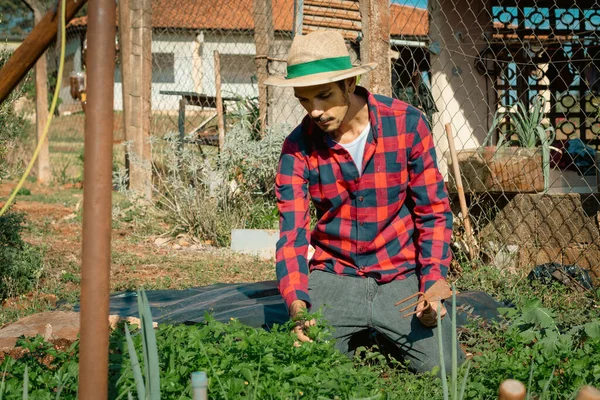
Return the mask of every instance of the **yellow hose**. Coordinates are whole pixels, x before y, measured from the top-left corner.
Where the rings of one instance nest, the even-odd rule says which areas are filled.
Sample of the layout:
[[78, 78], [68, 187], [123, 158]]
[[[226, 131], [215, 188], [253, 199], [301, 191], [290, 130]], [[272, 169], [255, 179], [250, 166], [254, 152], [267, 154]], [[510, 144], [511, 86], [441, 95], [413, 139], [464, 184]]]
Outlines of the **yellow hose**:
[[61, 0], [61, 16], [60, 20], [61, 38], [60, 64], [59, 65], [57, 81], [47, 121], [42, 135], [33, 154], [32, 158], [27, 167], [22, 177], [6, 202], [0, 211], [0, 218], [6, 212], [24, 183], [32, 168], [37, 158], [48, 133], [50, 124], [52, 120], [58, 99], [62, 81], [64, 66], [66, 43], [66, 0]]

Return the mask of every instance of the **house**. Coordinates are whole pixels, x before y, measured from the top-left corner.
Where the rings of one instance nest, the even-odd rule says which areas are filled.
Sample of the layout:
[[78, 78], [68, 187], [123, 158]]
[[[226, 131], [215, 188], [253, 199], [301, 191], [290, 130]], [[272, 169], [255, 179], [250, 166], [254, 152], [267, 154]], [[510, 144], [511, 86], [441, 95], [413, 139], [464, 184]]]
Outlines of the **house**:
[[[164, 111], [177, 110], [179, 106], [179, 97], [160, 93], [166, 91], [182, 91], [203, 93], [209, 95], [215, 95], [214, 51], [220, 51], [222, 90], [223, 96], [256, 96], [258, 92], [256, 82], [255, 49], [253, 31], [252, 0], [201, 1], [183, 0], [154, 0], [152, 4], [152, 23], [153, 27], [152, 48], [152, 106], [154, 110]], [[392, 46], [401, 49], [411, 44], [425, 43], [428, 27], [428, 18], [425, 10], [391, 4], [391, 28]], [[294, 7], [294, 0], [273, 0], [274, 58], [284, 58], [292, 38]], [[71, 46], [81, 52], [87, 24], [87, 16], [70, 21], [68, 35]], [[336, 19], [325, 16], [310, 17], [308, 10], [305, 14], [305, 32], [315, 29], [332, 28], [333, 21], [340, 21], [339, 13]], [[115, 110], [122, 110], [122, 99], [119, 69], [117, 65], [115, 80]], [[346, 33], [354, 31], [348, 38], [356, 38], [361, 27], [350, 21], [345, 29]], [[353, 19], [357, 17], [358, 1], [344, 1], [354, 9]], [[74, 72], [82, 68], [81, 61], [72, 63]], [[71, 99], [63, 98], [63, 104], [72, 103]]]

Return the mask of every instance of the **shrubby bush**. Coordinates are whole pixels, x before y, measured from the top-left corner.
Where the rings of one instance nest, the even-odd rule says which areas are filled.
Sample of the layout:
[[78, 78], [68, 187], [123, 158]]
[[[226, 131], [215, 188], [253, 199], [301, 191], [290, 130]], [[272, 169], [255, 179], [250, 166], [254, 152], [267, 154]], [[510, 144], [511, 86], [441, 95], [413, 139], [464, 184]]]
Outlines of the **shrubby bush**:
[[[23, 94], [22, 85], [11, 93], [7, 99], [0, 103], [0, 182], [8, 176], [11, 168], [8, 162], [8, 154], [11, 149], [15, 148], [17, 139], [23, 135], [27, 127], [28, 122], [20, 115], [15, 112], [14, 104]], [[7, 50], [0, 50], [0, 69], [7, 62], [12, 53]]]
[[[187, 233], [220, 246], [229, 246], [231, 230], [238, 228], [277, 228], [278, 218], [274, 190], [276, 169], [283, 141], [290, 130], [286, 127], [268, 129], [263, 138], [256, 138], [253, 125], [248, 118], [241, 118], [228, 130], [222, 152], [211, 159], [191, 145], [180, 146], [178, 133], [167, 133], [163, 138], [152, 137], [153, 200], [149, 202], [134, 198], [134, 193], [122, 190], [142, 212], [156, 215], [170, 226], [171, 234]], [[116, 177], [116, 184], [121, 188], [127, 187], [122, 170]], [[132, 158], [129, 162], [142, 162]]]
[[[42, 256], [38, 249], [24, 242], [21, 237], [24, 220], [23, 214], [9, 212], [0, 217], [0, 300], [27, 292], [32, 289], [40, 277], [42, 270]], [[9, 97], [0, 104], [0, 182], [11, 174], [13, 165], [8, 163], [8, 154], [17, 144], [17, 139], [22, 137], [27, 125], [27, 121], [15, 112], [14, 105], [23, 92], [21, 87], [14, 90]], [[0, 53], [0, 69], [5, 63], [12, 53], [3, 49]]]
[[10, 212], [0, 216], [0, 299], [19, 295], [27, 292], [34, 288], [42, 274], [42, 256], [40, 250], [24, 242], [21, 237], [21, 233], [23, 229], [24, 215], [20, 213]]

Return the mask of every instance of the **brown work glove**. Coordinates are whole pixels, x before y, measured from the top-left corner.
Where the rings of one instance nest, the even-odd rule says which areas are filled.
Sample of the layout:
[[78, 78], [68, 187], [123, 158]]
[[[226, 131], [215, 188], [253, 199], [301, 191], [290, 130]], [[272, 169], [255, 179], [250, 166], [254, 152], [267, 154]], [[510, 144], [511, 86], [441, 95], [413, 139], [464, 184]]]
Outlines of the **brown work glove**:
[[445, 306], [439, 301], [431, 301], [429, 304], [431, 309], [424, 311], [424, 302], [419, 302], [416, 308], [417, 313], [416, 316], [424, 326], [429, 327], [435, 327], [437, 324], [437, 315], [438, 307], [440, 307], [440, 317], [442, 320], [447, 313]]

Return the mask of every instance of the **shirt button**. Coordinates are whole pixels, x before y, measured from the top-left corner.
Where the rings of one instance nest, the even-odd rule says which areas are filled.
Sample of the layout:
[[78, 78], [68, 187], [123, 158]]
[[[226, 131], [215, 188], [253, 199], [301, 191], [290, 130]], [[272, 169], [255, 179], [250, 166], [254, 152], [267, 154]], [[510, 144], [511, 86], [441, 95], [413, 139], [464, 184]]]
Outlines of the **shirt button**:
[[350, 159], [350, 155], [348, 154], [346, 154], [345, 157], [346, 160], [349, 160]]
[[358, 224], [361, 226], [365, 225], [364, 224], [364, 221], [362, 221]]
[[361, 202], [363, 202], [364, 198], [365, 197], [361, 196], [357, 199]]
[[[364, 247], [359, 247], [359, 251], [362, 252], [364, 249]], [[362, 267], [361, 268], [362, 270]]]
[[357, 183], [359, 182], [359, 178], [357, 176], [355, 179], [354, 177], [354, 182]]

